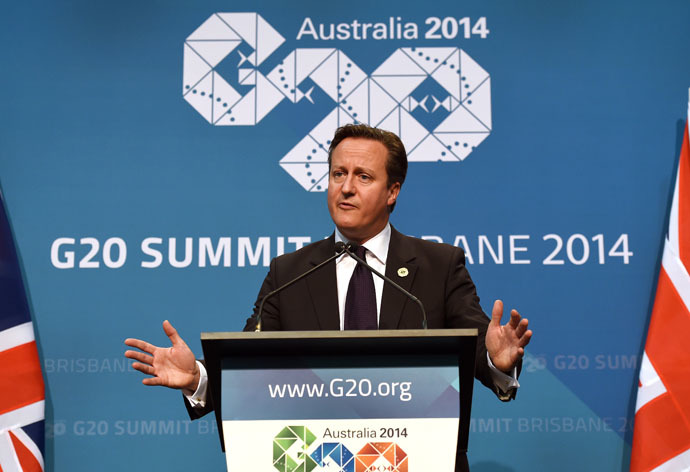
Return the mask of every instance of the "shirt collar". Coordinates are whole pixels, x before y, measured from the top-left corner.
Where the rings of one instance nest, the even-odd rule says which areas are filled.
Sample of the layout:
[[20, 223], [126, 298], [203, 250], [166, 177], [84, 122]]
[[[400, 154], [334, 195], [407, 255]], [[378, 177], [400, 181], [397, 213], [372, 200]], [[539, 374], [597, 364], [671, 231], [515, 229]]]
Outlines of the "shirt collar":
[[[388, 222], [382, 231], [362, 245], [377, 259], [383, 264], [385, 265], [391, 236], [391, 226]], [[335, 242], [348, 242], [339, 231], [336, 226], [335, 233]]]

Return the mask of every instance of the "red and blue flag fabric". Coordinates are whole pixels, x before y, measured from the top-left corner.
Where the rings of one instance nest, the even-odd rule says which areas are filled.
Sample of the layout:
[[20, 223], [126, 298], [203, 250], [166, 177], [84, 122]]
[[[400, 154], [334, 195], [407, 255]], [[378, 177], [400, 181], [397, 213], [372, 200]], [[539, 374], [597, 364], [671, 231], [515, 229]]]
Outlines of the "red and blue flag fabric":
[[44, 384], [31, 315], [18, 258], [1, 191], [0, 192], [0, 472], [31, 472], [44, 470]]
[[673, 472], [690, 470], [690, 356], [687, 351], [690, 338], [690, 145], [687, 123], [682, 144], [672, 204], [655, 299], [641, 366], [638, 388], [630, 471], [635, 472]]

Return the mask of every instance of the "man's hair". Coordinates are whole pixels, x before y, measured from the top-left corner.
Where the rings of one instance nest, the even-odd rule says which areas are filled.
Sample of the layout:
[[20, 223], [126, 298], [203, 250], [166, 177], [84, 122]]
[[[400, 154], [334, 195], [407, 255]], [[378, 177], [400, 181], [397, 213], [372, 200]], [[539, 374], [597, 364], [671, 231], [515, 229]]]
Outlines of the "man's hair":
[[[363, 124], [347, 124], [337, 129], [333, 138], [330, 143], [328, 158], [329, 171], [330, 171], [332, 154], [336, 147], [346, 138], [359, 138], [373, 140], [382, 143], [386, 148], [388, 152], [386, 163], [387, 181], [387, 186], [389, 187], [397, 182], [402, 186], [406, 176], [408, 164], [406, 151], [402, 142], [398, 136], [391, 132], [376, 128]], [[393, 211], [395, 204], [394, 202], [389, 208], [389, 212]]]

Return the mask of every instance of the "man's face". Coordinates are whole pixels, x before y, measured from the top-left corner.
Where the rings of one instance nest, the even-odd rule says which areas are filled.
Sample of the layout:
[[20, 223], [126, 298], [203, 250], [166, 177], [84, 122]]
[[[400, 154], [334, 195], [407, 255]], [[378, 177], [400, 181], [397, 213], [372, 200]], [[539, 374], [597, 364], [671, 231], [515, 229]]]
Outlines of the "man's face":
[[386, 165], [388, 152], [385, 146], [380, 142], [364, 138], [346, 138], [332, 151], [328, 190], [328, 206], [330, 214], [338, 229], [348, 240], [362, 244], [380, 232], [386, 225], [389, 217], [388, 206], [394, 203], [400, 190], [400, 184], [396, 182], [388, 187]]

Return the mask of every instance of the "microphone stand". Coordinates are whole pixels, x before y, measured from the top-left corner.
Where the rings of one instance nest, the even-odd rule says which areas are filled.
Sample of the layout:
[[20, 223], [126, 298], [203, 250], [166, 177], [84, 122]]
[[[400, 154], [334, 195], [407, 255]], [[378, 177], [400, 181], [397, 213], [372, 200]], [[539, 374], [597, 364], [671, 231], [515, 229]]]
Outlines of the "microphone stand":
[[292, 280], [286, 283], [280, 287], [270, 292], [262, 298], [259, 307], [255, 332], [261, 332], [261, 318], [263, 311], [264, 304], [267, 299], [287, 288], [302, 279], [324, 266], [343, 254], [347, 250], [345, 245], [341, 240], [335, 244], [336, 255], [330, 257], [321, 263], [304, 273]]

